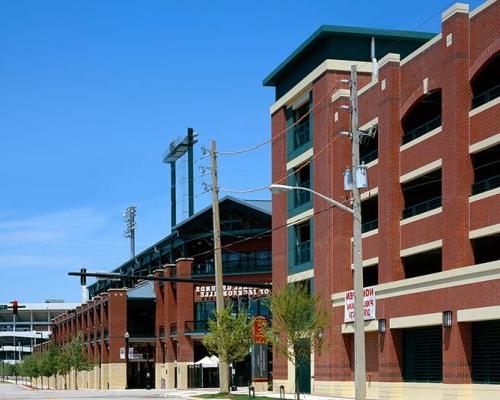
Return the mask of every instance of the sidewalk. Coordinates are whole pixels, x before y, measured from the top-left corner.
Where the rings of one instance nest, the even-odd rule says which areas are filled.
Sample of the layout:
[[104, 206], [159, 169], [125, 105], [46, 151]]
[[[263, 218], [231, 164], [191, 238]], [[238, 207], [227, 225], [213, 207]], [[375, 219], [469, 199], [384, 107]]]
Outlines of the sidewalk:
[[[218, 388], [208, 389], [166, 389], [165, 397], [174, 398], [192, 399], [204, 394], [213, 394], [218, 393]], [[300, 394], [300, 400], [347, 400], [354, 399], [351, 397], [335, 397], [306, 394]], [[266, 391], [264, 392], [256, 392], [256, 397], [268, 397], [280, 399], [280, 394], [275, 392]], [[248, 387], [240, 387], [236, 392], [232, 392], [233, 394], [244, 395], [248, 395]], [[294, 393], [285, 393], [285, 399], [290, 400], [296, 399]]]

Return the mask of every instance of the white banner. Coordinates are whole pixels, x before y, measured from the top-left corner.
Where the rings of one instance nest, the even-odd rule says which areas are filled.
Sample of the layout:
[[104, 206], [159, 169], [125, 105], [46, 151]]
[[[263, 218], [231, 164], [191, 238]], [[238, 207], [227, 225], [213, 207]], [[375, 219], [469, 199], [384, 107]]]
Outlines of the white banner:
[[[374, 287], [367, 287], [363, 289], [364, 299], [364, 320], [372, 320], [376, 319], [376, 300], [375, 291]], [[354, 290], [349, 291], [345, 292], [344, 320], [345, 323], [354, 322], [355, 312], [355, 306], [354, 302], [355, 297]]]

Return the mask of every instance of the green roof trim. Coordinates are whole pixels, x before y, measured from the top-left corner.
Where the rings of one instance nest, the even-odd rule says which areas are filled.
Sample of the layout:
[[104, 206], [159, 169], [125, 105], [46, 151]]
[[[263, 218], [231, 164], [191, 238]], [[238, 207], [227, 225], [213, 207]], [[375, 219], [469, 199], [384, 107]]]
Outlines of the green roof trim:
[[368, 38], [375, 37], [375, 39], [395, 39], [394, 45], [401, 41], [409, 42], [414, 41], [420, 45], [433, 38], [437, 33], [420, 32], [397, 30], [377, 29], [358, 27], [327, 25], [323, 25], [317, 30], [290, 55], [271, 72], [263, 81], [263, 86], [275, 86], [281, 75], [298, 63], [304, 57], [305, 53], [319, 44], [322, 40], [335, 37]]

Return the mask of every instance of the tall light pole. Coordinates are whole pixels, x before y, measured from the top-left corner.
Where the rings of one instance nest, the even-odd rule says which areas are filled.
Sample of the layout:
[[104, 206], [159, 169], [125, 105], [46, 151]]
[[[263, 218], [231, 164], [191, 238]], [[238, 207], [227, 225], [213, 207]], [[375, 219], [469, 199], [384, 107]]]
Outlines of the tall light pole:
[[130, 246], [131, 258], [134, 259], [135, 257], [135, 236], [136, 224], [135, 220], [137, 207], [134, 205], [130, 205], [125, 211], [123, 215], [124, 219], [126, 223], [126, 229], [124, 233], [125, 238], [130, 238]]

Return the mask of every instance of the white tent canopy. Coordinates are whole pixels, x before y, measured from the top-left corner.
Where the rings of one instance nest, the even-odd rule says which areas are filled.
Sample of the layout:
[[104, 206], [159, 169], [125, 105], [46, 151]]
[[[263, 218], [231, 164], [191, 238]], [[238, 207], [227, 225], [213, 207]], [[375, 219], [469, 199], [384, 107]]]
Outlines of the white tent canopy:
[[219, 359], [215, 356], [211, 356], [209, 357], [207, 356], [196, 362], [195, 361], [195, 365], [202, 365], [203, 368], [217, 368], [219, 363]]

